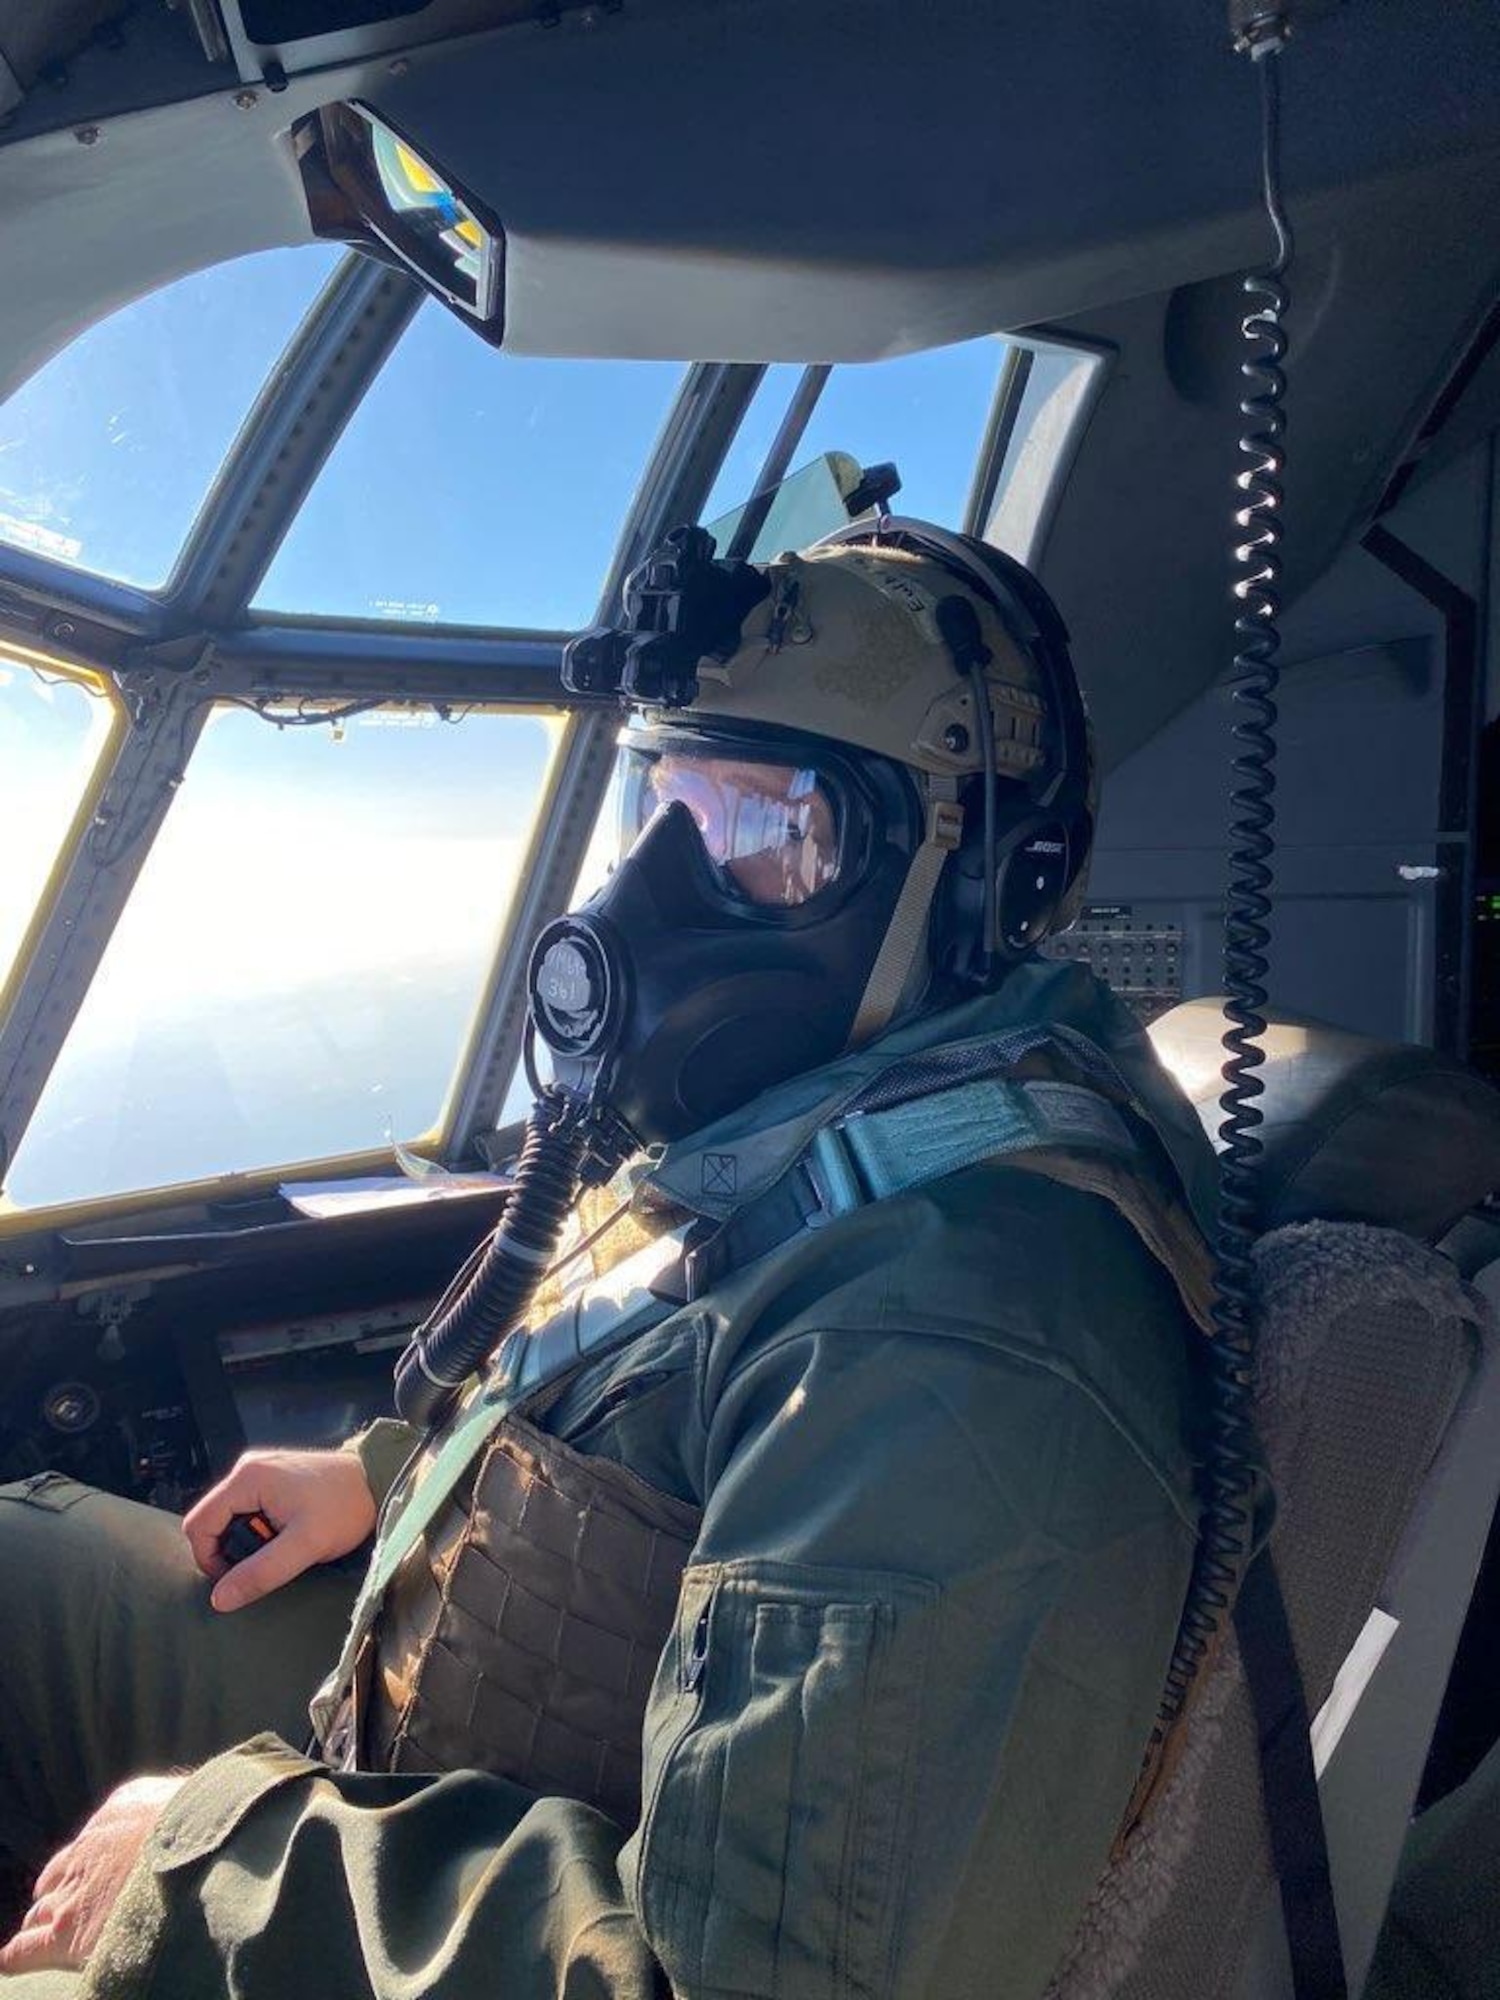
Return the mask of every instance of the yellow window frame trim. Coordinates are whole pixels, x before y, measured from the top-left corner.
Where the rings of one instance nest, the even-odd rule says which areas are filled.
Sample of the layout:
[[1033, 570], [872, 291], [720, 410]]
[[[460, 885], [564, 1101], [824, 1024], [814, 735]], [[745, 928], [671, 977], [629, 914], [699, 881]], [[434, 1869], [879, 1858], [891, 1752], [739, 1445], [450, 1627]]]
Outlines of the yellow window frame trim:
[[79, 848], [95, 822], [99, 803], [112, 777], [120, 748], [130, 728], [129, 718], [113, 680], [108, 674], [11, 641], [0, 633], [0, 663], [14, 663], [82, 687], [105, 700], [111, 711], [110, 725], [38, 897], [29, 922], [18, 943], [10, 969], [0, 987], [0, 1021], [7, 1017], [17, 992], [29, 972], [41, 933], [51, 916]]

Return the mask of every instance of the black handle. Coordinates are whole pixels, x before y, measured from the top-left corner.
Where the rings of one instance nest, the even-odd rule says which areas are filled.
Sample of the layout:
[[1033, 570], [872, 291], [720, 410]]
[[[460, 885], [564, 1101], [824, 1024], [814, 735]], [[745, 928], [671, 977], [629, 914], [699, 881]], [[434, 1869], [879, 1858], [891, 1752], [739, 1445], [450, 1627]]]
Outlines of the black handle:
[[264, 1514], [257, 1511], [251, 1513], [234, 1515], [219, 1539], [219, 1552], [231, 1567], [257, 1553], [275, 1537], [277, 1530]]

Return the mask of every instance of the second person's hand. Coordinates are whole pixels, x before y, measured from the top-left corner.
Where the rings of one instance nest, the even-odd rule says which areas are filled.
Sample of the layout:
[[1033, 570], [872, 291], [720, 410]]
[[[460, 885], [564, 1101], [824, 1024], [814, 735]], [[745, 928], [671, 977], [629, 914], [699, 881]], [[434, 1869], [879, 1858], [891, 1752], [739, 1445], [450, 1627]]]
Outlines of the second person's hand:
[[[199, 1568], [213, 1583], [212, 1603], [221, 1613], [236, 1610], [279, 1588], [315, 1564], [332, 1561], [355, 1550], [374, 1529], [377, 1508], [358, 1457], [343, 1451], [262, 1450], [245, 1453], [228, 1476], [201, 1498], [184, 1518], [183, 1528]], [[260, 1512], [277, 1532], [262, 1549], [231, 1568], [220, 1551], [219, 1540], [234, 1515]]]

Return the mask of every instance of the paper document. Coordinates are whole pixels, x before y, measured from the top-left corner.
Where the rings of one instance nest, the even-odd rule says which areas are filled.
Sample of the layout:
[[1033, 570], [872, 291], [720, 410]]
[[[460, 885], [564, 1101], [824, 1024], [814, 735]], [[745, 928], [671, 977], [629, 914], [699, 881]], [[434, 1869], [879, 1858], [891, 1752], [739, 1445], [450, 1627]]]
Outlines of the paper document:
[[416, 1181], [403, 1176], [353, 1178], [333, 1181], [282, 1184], [278, 1192], [301, 1214], [310, 1218], [325, 1219], [384, 1209], [422, 1205], [483, 1190], [503, 1193], [511, 1184], [507, 1175], [476, 1172], [461, 1174], [444, 1174]]

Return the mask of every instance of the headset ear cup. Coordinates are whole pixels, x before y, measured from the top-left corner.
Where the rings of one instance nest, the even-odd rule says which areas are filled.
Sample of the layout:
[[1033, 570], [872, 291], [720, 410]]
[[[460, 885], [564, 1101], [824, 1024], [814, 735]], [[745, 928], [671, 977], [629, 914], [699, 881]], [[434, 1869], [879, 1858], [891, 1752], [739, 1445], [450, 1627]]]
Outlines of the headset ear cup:
[[1009, 961], [1029, 956], [1057, 926], [1072, 878], [1072, 844], [1069, 827], [1055, 819], [1039, 816], [1027, 819], [1006, 833], [996, 867], [997, 950]]
[[[1037, 668], [1052, 741], [1046, 768], [1026, 785], [1031, 812], [1000, 837], [995, 872], [995, 960], [1001, 967], [1026, 958], [1048, 937], [1074, 922], [1084, 894], [1093, 829], [1097, 779], [1089, 721], [1071, 659], [1067, 630], [1051, 598], [1035, 576], [1002, 551], [972, 537], [952, 533], [933, 524], [891, 516], [874, 528], [856, 523], [825, 538], [819, 547], [882, 545], [915, 551], [941, 564], [991, 603], [1012, 637]], [[986, 986], [994, 969], [980, 947], [973, 889], [983, 890], [986, 872], [967, 867], [951, 877], [945, 905], [953, 931], [941, 943], [959, 979]]]
[[1069, 882], [1052, 920], [1051, 935], [1058, 935], [1070, 929], [1078, 920], [1087, 897], [1095, 821], [1093, 811], [1083, 813], [1072, 829]]

